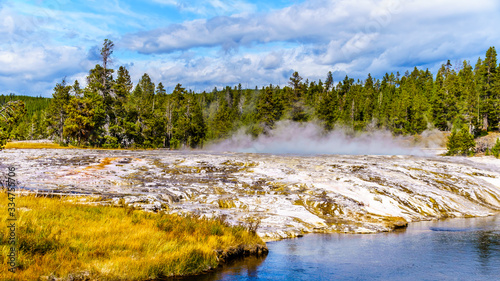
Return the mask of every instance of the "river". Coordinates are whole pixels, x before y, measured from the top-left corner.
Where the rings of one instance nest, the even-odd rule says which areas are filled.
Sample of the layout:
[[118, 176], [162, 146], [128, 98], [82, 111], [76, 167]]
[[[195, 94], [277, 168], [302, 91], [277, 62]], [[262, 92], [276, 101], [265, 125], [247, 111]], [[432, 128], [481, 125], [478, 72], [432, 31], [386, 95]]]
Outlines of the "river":
[[389, 233], [367, 234], [310, 234], [301, 238], [291, 239], [268, 243], [269, 251], [268, 257], [244, 259], [205, 275], [188, 278], [183, 280], [358, 280], [499, 280], [500, 274], [500, 215], [487, 217], [475, 218], [464, 218], [411, 223], [407, 229]]

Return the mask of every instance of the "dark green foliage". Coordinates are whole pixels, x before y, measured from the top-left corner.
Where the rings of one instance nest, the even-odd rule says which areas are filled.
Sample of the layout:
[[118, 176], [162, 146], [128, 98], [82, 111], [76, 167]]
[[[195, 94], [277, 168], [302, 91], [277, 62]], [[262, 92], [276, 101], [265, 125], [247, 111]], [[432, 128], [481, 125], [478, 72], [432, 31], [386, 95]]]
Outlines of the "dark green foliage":
[[[271, 130], [274, 126], [275, 122], [281, 118], [284, 108], [284, 101], [279, 88], [274, 88], [271, 84], [267, 87], [263, 88], [258, 98], [256, 112], [257, 110], [256, 118], [258, 123], [263, 127], [264, 131]], [[292, 113], [294, 110], [292, 108]]]
[[[301, 84], [302, 78], [297, 71], [295, 71], [290, 79], [289, 84], [292, 88], [293, 90], [295, 99], [298, 99], [301, 95], [302, 82]], [[307, 87], [307, 82], [306, 85]]]
[[48, 98], [24, 96], [16, 96], [12, 94], [8, 96], [0, 95], [0, 105], [4, 106], [9, 102], [20, 101], [24, 103], [26, 112], [18, 121], [16, 124], [13, 124], [10, 133], [10, 138], [19, 140], [32, 139], [39, 139], [46, 138], [48, 135], [46, 124], [45, 113], [51, 100]]
[[[195, 94], [178, 84], [172, 93], [167, 93], [161, 82], [156, 85], [148, 74], [144, 74], [134, 88], [126, 67], [118, 67], [116, 80], [110, 67], [113, 43], [106, 39], [101, 52], [103, 66], [97, 65], [88, 74], [86, 87], [82, 90], [77, 81], [71, 87], [64, 82], [56, 85], [50, 104], [48, 99], [34, 98], [25, 101], [28, 112], [10, 134], [11, 138], [25, 139], [50, 138], [66, 143], [113, 148], [121, 147], [154, 148], [164, 148], [201, 147], [204, 143], [229, 137], [236, 132], [242, 130], [254, 137], [273, 129], [278, 121], [289, 120], [300, 122], [318, 121], [324, 125], [325, 130], [332, 130], [336, 126], [346, 126], [355, 130], [376, 129], [387, 129], [398, 135], [420, 134], [429, 127], [446, 131], [464, 127], [476, 137], [499, 129], [500, 117], [500, 81], [495, 48], [488, 49], [484, 60], [479, 59], [474, 69], [468, 61], [454, 67], [449, 61], [440, 68], [435, 77], [427, 70], [412, 69], [402, 76], [398, 73], [386, 73], [380, 81], [370, 75], [364, 80], [355, 80], [347, 76], [335, 85], [331, 71], [327, 74], [325, 82], [304, 80], [296, 70], [292, 73], [287, 86], [282, 88], [271, 85], [258, 89], [242, 89], [241, 85]], [[470, 136], [460, 132], [453, 133], [453, 138], [462, 137], [457, 145], [454, 138], [452, 142], [452, 154], [469, 154], [471, 145]]]
[[9, 101], [0, 107], [0, 151], [4, 147], [6, 143], [9, 138], [11, 132], [15, 125], [16, 125], [26, 112], [25, 105], [23, 101], [17, 100], [15, 101]]
[[81, 145], [88, 141], [91, 141], [92, 135], [95, 139], [95, 128], [104, 115], [104, 112], [102, 102], [102, 97], [86, 90], [83, 97], [77, 96], [72, 96], [69, 102], [66, 106], [65, 110], [67, 113], [67, 117], [64, 123], [63, 134], [66, 139], [76, 140], [77, 144]]
[[497, 138], [496, 142], [494, 146], [491, 150], [491, 153], [497, 158], [499, 158], [500, 156], [500, 139]]
[[467, 128], [463, 127], [460, 131], [453, 131], [448, 138], [447, 147], [448, 150], [446, 154], [449, 155], [453, 155], [470, 156], [474, 154], [475, 143], [473, 135], [469, 133]]
[[337, 122], [339, 118], [339, 113], [338, 109], [339, 107], [337, 93], [335, 90], [327, 91], [327, 92], [323, 94], [318, 104], [316, 113], [319, 119], [323, 121], [326, 130], [332, 130]]
[[47, 113], [47, 125], [50, 135], [60, 142], [64, 142], [64, 138], [63, 134], [64, 130], [64, 125], [65, 121], [68, 116], [67, 109], [71, 99], [71, 86], [66, 85], [66, 81], [64, 79], [60, 84], [56, 84], [54, 91], [52, 100], [48, 108]]

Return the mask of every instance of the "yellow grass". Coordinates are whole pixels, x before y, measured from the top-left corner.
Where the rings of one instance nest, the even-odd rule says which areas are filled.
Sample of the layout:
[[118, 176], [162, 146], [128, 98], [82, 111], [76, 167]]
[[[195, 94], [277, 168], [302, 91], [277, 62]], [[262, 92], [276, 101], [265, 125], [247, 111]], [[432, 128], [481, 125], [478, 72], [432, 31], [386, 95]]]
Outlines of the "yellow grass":
[[26, 142], [22, 141], [24, 142], [9, 142], [5, 145], [5, 149], [44, 149], [42, 148], [51, 149], [63, 149], [74, 148], [76, 147], [70, 146], [65, 147], [55, 143], [46, 143], [30, 142]]
[[16, 198], [17, 226], [18, 269], [15, 274], [9, 273], [8, 256], [10, 246], [8, 242], [7, 215], [8, 201], [6, 192], [0, 192], [0, 280], [35, 280], [45, 277], [66, 278], [85, 275], [93, 280], [142, 280], [160, 278], [167, 276], [196, 274], [208, 269], [217, 267], [219, 263], [216, 250], [225, 250], [243, 245], [264, 245], [261, 239], [255, 234], [242, 227], [230, 227], [222, 221], [163, 214], [156, 214], [128, 208], [79, 205], [65, 199], [37, 198], [31, 195]]
[[51, 149], [87, 149], [110, 150], [154, 150], [154, 148], [107, 148], [97, 147], [75, 146], [70, 145], [66, 146], [62, 146], [56, 143], [42, 143], [38, 142], [20, 141], [12, 141], [14, 142], [9, 142], [5, 145], [4, 149], [44, 149], [42, 148]]

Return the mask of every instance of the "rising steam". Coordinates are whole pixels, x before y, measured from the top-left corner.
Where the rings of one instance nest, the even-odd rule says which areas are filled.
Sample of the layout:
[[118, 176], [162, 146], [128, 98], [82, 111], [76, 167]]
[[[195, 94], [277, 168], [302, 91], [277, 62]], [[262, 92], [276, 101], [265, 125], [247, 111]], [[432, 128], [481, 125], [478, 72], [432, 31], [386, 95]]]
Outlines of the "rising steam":
[[313, 123], [302, 124], [288, 121], [277, 122], [274, 130], [270, 131], [267, 135], [262, 134], [256, 139], [242, 132], [237, 133], [228, 139], [222, 141], [208, 146], [208, 150], [218, 151], [257, 153], [288, 154], [329, 154], [352, 155], [423, 155], [428, 154], [421, 149], [411, 145], [411, 141], [406, 138], [392, 136], [390, 132], [381, 130], [357, 133], [344, 129], [337, 129], [329, 133], [325, 133], [321, 126]]

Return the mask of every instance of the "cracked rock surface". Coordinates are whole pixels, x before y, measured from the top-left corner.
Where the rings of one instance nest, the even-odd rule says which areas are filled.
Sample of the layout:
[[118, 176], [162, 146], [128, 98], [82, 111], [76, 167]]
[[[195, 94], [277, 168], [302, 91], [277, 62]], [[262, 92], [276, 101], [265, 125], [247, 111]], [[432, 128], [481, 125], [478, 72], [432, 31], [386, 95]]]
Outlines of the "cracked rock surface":
[[373, 156], [337, 155], [302, 156], [240, 153], [193, 152], [157, 150], [143, 150], [25, 149], [11, 149], [0, 152], [1, 169], [6, 171], [8, 166], [16, 167], [16, 179], [22, 189], [43, 194], [70, 195], [90, 195], [99, 198], [87, 203], [130, 205], [150, 211], [163, 211], [171, 213], [190, 213], [208, 217], [224, 217], [230, 223], [258, 226], [257, 233], [266, 240], [273, 240], [300, 236], [305, 233], [317, 232], [371, 233], [391, 230], [406, 226], [408, 222], [453, 217], [484, 216], [500, 212], [500, 160], [490, 157], [463, 158], [459, 157]]

